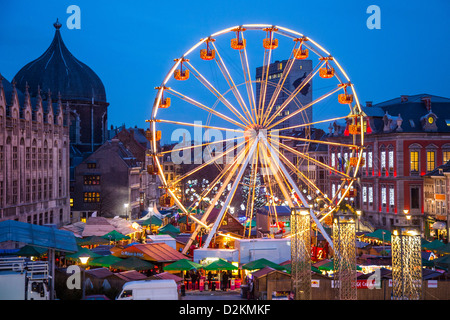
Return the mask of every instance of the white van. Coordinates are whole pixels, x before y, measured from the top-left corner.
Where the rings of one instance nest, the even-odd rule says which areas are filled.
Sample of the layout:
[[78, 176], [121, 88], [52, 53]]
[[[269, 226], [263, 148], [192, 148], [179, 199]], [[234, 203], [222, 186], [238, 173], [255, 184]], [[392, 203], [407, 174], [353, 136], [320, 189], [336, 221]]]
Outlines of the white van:
[[127, 282], [123, 286], [121, 293], [117, 296], [116, 300], [179, 300], [179, 296], [176, 282], [172, 279], [168, 280], [144, 280]]

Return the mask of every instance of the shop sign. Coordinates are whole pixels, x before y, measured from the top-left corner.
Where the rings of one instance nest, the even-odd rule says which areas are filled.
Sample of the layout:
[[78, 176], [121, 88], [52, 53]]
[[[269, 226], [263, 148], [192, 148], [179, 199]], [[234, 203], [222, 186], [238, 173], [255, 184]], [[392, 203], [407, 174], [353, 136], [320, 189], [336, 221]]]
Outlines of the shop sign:
[[436, 280], [428, 280], [428, 288], [437, 288], [438, 286], [438, 281]]
[[291, 300], [291, 292], [289, 291], [272, 291], [272, 300]]
[[311, 280], [311, 287], [314, 288], [319, 288], [320, 286], [320, 280]]

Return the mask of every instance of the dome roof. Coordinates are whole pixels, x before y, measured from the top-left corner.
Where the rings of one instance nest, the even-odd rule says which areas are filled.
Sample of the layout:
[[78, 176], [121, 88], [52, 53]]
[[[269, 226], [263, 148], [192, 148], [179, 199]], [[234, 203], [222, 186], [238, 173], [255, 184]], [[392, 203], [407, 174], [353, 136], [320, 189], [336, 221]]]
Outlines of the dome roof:
[[27, 82], [29, 87], [30, 97], [36, 97], [39, 87], [44, 93], [48, 90], [55, 94], [60, 93], [62, 100], [81, 100], [106, 102], [106, 95], [103, 83], [93, 70], [86, 65], [75, 58], [66, 47], [62, 39], [60, 32], [61, 25], [58, 21], [54, 24], [55, 30], [55, 34], [52, 42], [49, 47], [40, 57], [24, 66], [15, 76], [16, 87], [24, 92]]

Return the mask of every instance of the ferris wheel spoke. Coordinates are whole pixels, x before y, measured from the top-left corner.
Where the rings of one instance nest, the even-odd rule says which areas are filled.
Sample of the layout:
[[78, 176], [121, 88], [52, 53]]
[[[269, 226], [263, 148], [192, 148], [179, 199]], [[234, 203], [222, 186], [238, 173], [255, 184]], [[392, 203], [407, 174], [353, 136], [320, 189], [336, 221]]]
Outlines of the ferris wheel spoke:
[[[245, 151], [241, 149], [241, 152], [236, 159], [235, 163], [225, 172], [227, 176], [216, 194], [201, 218], [202, 223], [206, 223], [207, 219], [215, 205], [218, 201], [224, 192], [228, 184], [231, 180], [240, 164], [240, 160], [242, 161], [244, 154], [245, 156]], [[202, 226], [198, 224], [188, 241], [182, 252], [184, 255], [190, 247], [193, 241], [194, 241]], [[207, 227], [210, 229], [210, 226]]]
[[287, 106], [301, 91], [304, 87], [304, 86], [310, 82], [320, 69], [326, 62], [324, 60], [323, 62], [319, 62], [316, 66], [306, 77], [302, 82], [289, 96], [282, 104], [278, 110], [271, 116], [267, 122], [269, 124], [271, 124], [274, 120]]
[[270, 133], [269, 134], [270, 136], [274, 138], [279, 138], [305, 142], [321, 144], [337, 146], [350, 148], [351, 149], [357, 149], [361, 148], [361, 147], [357, 145], [340, 143], [332, 142], [324, 140], [317, 140], [302, 138], [287, 136], [277, 135]]
[[[258, 153], [258, 148], [257, 146], [257, 151], [255, 155], [254, 162], [251, 167], [252, 172], [251, 173], [252, 189], [248, 188], [247, 203], [247, 214], [251, 214], [249, 220], [251, 221], [253, 217], [254, 203], [255, 199], [256, 187], [256, 181], [258, 166], [258, 160], [259, 151]], [[250, 226], [248, 236], [249, 237], [250, 237], [251, 225]], [[245, 237], [245, 232], [244, 235]]]
[[[332, 90], [318, 98], [302, 107], [298, 109], [286, 116], [276, 122], [269, 125], [267, 129], [270, 129], [287, 120], [291, 118], [309, 108], [321, 101], [332, 95], [340, 90], [342, 90], [342, 86], [337, 86], [336, 88]], [[281, 106], [280, 109], [282, 109]]]
[[285, 82], [294, 64], [295, 60], [295, 59], [292, 58], [294, 50], [295, 50], [296, 44], [295, 44], [287, 63], [278, 82], [265, 113], [263, 116], [262, 125], [264, 126], [270, 115], [277, 99], [278, 99], [280, 93], [283, 88]]
[[351, 115], [347, 115], [345, 116], [332, 118], [308, 123], [305, 123], [288, 127], [278, 129], [278, 131], [286, 131], [299, 128], [305, 127], [309, 127], [314, 125], [323, 123], [330, 122], [347, 119], [348, 118], [353, 116]]
[[208, 188], [207, 188], [201, 193], [196, 205], [195, 206], [193, 205], [197, 202], [195, 201], [188, 207], [194, 209], [195, 209], [199, 206], [201, 201], [212, 191], [225, 175], [226, 174], [232, 170], [243, 152], [245, 152], [244, 148], [239, 151], [239, 152], [234, 159], [230, 166], [226, 166], [222, 169], [221, 173], [217, 176], [216, 177], [209, 186]]
[[145, 121], [150, 122], [157, 122], [171, 124], [176, 124], [184, 126], [193, 127], [197, 127], [209, 129], [216, 129], [220, 131], [226, 131], [244, 133], [244, 130], [227, 128], [221, 127], [212, 126], [194, 123], [189, 123], [178, 121], [163, 119], [151, 119]]
[[270, 196], [272, 197], [271, 202], [269, 202], [269, 213], [271, 213], [274, 215], [276, 223], [276, 225], [278, 228], [279, 231], [280, 229], [280, 227], [278, 223], [278, 217], [274, 199], [274, 193], [272, 187], [272, 183], [270, 178], [270, 174], [267, 166], [261, 166], [261, 169], [265, 168], [265, 174], [263, 174], [263, 178], [265, 182], [266, 185], [268, 185], [269, 191]]
[[254, 123], [255, 120], [252, 117], [248, 108], [233, 79], [226, 66], [224, 61], [221, 56], [216, 46], [212, 43], [213, 46], [217, 56], [216, 61], [222, 73], [234, 95], [246, 117], [246, 118], [250, 123]]
[[196, 148], [199, 147], [207, 146], [217, 144], [231, 141], [236, 140], [236, 137], [235, 137], [227, 139], [221, 140], [220, 140], [197, 145], [196, 144], [180, 148], [164, 151], [159, 152], [159, 155], [168, 154], [168, 153], [177, 152], [183, 151]]
[[[256, 99], [254, 93], [251, 75], [249, 65], [246, 47], [245, 45], [244, 48], [240, 50], [239, 51], [240, 59], [244, 77], [246, 88], [248, 98], [252, 117], [254, 120], [253, 124], [257, 123], [256, 104]], [[241, 33], [242, 39], [244, 42], [244, 32]]]
[[225, 201], [219, 213], [217, 218], [212, 227], [204, 244], [204, 248], [208, 247], [213, 236], [216, 232], [221, 223], [230, 203], [234, 196], [237, 188], [241, 180], [245, 170], [249, 162], [252, 158], [256, 148], [258, 144], [260, 134], [254, 140], [253, 144], [249, 148], [248, 154], [245, 157], [244, 163], [242, 164], [240, 169], [233, 183]]
[[274, 177], [277, 183], [277, 184], [290, 207], [294, 207], [293, 201], [292, 200], [290, 196], [290, 192], [288, 189], [288, 185], [285, 185], [283, 178], [280, 174], [280, 172], [279, 167], [277, 162], [270, 159], [272, 159], [269, 153], [268, 147], [264, 144], [261, 147], [262, 154], [264, 159], [264, 163], [269, 166], [270, 170], [269, 174], [273, 174]]
[[193, 174], [213, 163], [218, 160], [222, 158], [226, 155], [232, 152], [245, 143], [245, 141], [243, 141], [222, 153], [214, 157], [213, 157], [207, 161], [191, 170], [172, 182], [171, 185], [175, 185], [182, 180], [187, 178]]
[[223, 119], [224, 120], [229, 122], [244, 129], [245, 129], [246, 126], [239, 122], [223, 114], [212, 108], [208, 107], [197, 101], [185, 95], [170, 88], [167, 89], [167, 91], [173, 95], [178, 97], [183, 100], [199, 108], [217, 116]]
[[244, 123], [248, 125], [250, 124], [246, 118], [222, 95], [201, 73], [188, 61], [186, 61], [190, 68], [193, 72], [194, 76], [215, 96], [232, 112]]
[[[281, 162], [278, 165], [281, 171], [286, 178], [289, 182], [291, 186], [300, 198], [303, 204], [307, 207], [309, 207], [307, 202], [305, 198], [303, 196], [295, 183], [292, 178], [289, 174], [286, 169]], [[319, 221], [315, 214], [310, 209], [311, 216], [314, 221], [324, 237], [332, 248], [333, 248], [333, 242], [329, 236], [324, 229], [322, 225]], [[271, 152], [274, 152], [273, 147], [267, 140], [263, 135], [261, 140], [263, 141], [263, 142]]]
[[[264, 56], [263, 60], [261, 77], [260, 90], [258, 105], [258, 110], [257, 108], [258, 114], [258, 124], [262, 125], [262, 119], [264, 116], [263, 112], [265, 104], [267, 87], [269, 74], [270, 64], [272, 53], [272, 48], [269, 48], [264, 50]], [[270, 32], [270, 43], [274, 42], [273, 41], [273, 32]]]
[[351, 180], [352, 178], [348, 175], [334, 168], [315, 159], [310, 157], [305, 154], [286, 145], [277, 141], [272, 140], [274, 139], [269, 138], [269, 139], [283, 148], [303, 158], [312, 162], [321, 167], [332, 171], [341, 176], [345, 179], [347, 179]]

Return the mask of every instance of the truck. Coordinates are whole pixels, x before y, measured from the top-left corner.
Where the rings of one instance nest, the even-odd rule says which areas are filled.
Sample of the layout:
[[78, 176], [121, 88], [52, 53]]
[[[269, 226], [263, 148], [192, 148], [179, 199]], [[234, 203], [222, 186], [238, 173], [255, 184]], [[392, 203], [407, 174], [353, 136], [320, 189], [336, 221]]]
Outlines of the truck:
[[116, 300], [179, 300], [179, 294], [176, 282], [172, 279], [168, 280], [143, 280], [133, 281], [127, 282], [123, 285], [121, 293], [116, 297]]
[[0, 300], [50, 300], [49, 281], [49, 269], [47, 261], [32, 261], [31, 259], [24, 257], [2, 257], [0, 260]]

